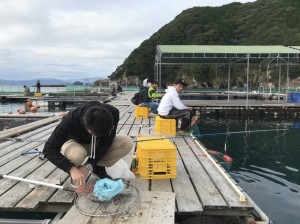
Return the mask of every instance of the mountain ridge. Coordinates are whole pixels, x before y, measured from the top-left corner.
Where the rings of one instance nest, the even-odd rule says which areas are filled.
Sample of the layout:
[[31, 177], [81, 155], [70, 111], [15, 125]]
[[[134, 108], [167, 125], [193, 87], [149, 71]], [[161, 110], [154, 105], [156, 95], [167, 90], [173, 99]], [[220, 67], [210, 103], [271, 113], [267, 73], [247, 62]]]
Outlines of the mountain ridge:
[[[148, 39], [144, 40], [137, 48], [132, 51], [122, 64], [118, 66], [114, 72], [108, 77], [114, 80], [124, 80], [125, 76], [128, 82], [134, 83], [137, 78], [141, 80], [154, 77], [155, 52], [157, 45], [269, 45], [300, 46], [300, 0], [258, 0], [254, 2], [244, 3], [232, 3], [218, 7], [195, 7], [185, 10], [174, 18], [171, 22], [163, 26]], [[210, 66], [199, 65], [198, 67], [191, 68], [187, 66], [177, 66], [163, 68], [162, 77], [163, 83], [169, 83], [179, 77], [184, 77], [184, 74], [189, 74], [190, 81], [195, 80], [199, 83], [207, 82], [212, 83], [209, 87], [223, 86], [227, 85], [226, 80], [219, 78], [227, 75], [227, 69], [217, 68]], [[241, 74], [242, 68], [237, 68], [238, 71], [232, 70], [232, 81], [231, 86], [242, 86], [244, 82], [243, 74]], [[257, 86], [259, 77], [267, 77], [265, 68], [258, 74], [258, 68], [254, 73], [252, 86]], [[279, 79], [275, 71], [269, 71], [270, 80], [259, 80], [262, 82], [275, 82]], [[296, 79], [300, 71], [292, 68], [290, 70], [290, 79]], [[211, 74], [219, 73], [217, 78]]]
[[40, 80], [41, 85], [70, 85], [76, 82], [82, 82], [82, 80], [80, 79], [61, 80], [60, 79], [52, 78], [34, 78], [36, 79], [24, 80], [14, 80], [0, 79], [0, 85], [23, 85], [32, 86], [36, 85], [37, 80]]

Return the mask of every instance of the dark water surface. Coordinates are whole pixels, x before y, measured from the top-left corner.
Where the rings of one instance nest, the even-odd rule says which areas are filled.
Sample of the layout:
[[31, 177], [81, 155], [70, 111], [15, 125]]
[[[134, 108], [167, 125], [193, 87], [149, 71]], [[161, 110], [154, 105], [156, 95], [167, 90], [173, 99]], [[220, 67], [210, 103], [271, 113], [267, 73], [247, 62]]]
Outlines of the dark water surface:
[[[224, 152], [226, 142], [227, 154], [233, 158], [233, 163], [230, 174], [245, 191], [270, 218], [275, 224], [298, 224], [300, 219], [300, 176], [299, 172], [300, 168], [300, 121], [295, 121], [248, 119], [218, 119], [205, 117], [200, 119], [199, 124], [201, 134], [213, 134], [208, 136], [199, 138], [202, 143], [208, 148], [219, 151]], [[240, 131], [250, 131], [247, 133], [242, 133], [214, 135], [214, 133], [233, 132], [238, 132]], [[257, 130], [272, 130], [267, 132], [255, 131]]]

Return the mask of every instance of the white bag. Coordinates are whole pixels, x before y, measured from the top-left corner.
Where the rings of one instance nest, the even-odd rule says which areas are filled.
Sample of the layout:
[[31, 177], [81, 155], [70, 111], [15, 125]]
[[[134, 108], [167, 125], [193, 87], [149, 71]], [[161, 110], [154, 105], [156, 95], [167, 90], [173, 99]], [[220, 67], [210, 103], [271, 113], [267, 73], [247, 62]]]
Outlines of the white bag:
[[114, 179], [122, 178], [124, 180], [130, 180], [135, 179], [135, 176], [131, 171], [126, 162], [122, 159], [119, 160], [119, 161], [112, 166], [111, 167], [107, 167], [105, 168], [108, 175], [112, 177]]

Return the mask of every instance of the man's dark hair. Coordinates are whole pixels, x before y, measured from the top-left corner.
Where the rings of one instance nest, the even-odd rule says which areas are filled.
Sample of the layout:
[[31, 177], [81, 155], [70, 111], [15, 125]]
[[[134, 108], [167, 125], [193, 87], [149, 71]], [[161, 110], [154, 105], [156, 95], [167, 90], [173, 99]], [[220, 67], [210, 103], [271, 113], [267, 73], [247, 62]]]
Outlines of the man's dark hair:
[[113, 127], [113, 119], [112, 115], [106, 108], [100, 107], [95, 106], [88, 109], [83, 117], [85, 128], [91, 130], [94, 135], [98, 137], [104, 136], [108, 136], [110, 133]]

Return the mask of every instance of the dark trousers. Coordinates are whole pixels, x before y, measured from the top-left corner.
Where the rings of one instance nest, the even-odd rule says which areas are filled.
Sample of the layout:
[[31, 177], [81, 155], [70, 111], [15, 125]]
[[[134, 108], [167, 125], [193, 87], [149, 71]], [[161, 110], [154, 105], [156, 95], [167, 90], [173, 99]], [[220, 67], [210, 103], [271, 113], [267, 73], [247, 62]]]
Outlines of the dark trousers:
[[161, 115], [159, 116], [165, 119], [176, 119], [176, 127], [178, 127], [178, 118], [182, 118], [181, 123], [181, 125], [179, 129], [183, 131], [189, 131], [191, 127], [191, 119], [195, 114], [192, 110], [186, 109], [180, 110], [173, 108], [169, 113], [168, 115], [164, 115], [164, 116]]

